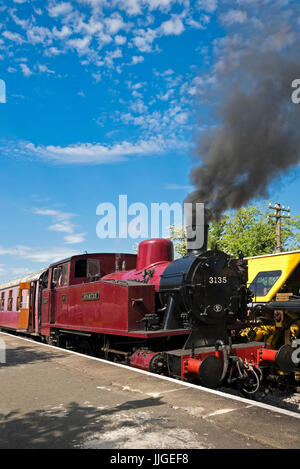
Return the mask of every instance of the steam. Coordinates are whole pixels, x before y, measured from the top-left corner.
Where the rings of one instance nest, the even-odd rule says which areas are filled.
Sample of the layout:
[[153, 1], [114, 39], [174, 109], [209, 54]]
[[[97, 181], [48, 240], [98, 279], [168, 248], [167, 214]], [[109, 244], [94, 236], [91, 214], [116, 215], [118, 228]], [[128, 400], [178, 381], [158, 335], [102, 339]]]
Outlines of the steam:
[[291, 97], [293, 90], [291, 86], [293, 80], [300, 77], [300, 57], [299, 48], [292, 45], [295, 39], [290, 30], [286, 30], [284, 37], [280, 36], [283, 44], [282, 48], [272, 42], [272, 48], [268, 47], [270, 36], [253, 51], [253, 45], [244, 47], [237, 54], [233, 45], [229, 44], [222, 58], [215, 67], [216, 76], [224, 97], [217, 106], [217, 117], [220, 123], [214, 128], [206, 131], [199, 137], [196, 154], [199, 163], [191, 171], [190, 178], [195, 189], [184, 202], [204, 202], [211, 213], [212, 218], [218, 219], [225, 210], [239, 208], [255, 197], [267, 197], [269, 184], [292, 168], [296, 168], [300, 161], [300, 104], [293, 104]]

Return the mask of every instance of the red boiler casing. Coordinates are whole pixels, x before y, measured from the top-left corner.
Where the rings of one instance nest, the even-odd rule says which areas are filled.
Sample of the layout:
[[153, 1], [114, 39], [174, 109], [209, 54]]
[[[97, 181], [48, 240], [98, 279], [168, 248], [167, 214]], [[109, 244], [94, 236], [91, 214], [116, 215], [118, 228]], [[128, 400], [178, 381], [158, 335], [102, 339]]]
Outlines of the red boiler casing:
[[164, 271], [174, 259], [174, 254], [173, 243], [167, 239], [155, 238], [153, 239], [143, 241], [139, 244], [136, 269], [128, 271], [116, 272], [103, 277], [103, 280], [108, 279], [122, 280], [126, 281], [131, 280], [147, 281], [147, 283], [155, 286], [156, 291], [159, 291], [160, 278]]

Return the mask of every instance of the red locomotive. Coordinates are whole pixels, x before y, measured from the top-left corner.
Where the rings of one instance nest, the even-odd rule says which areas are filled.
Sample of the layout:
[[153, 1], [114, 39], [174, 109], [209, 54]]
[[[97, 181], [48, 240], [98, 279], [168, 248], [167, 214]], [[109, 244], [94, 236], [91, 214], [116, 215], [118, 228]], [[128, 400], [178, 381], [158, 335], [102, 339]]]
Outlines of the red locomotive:
[[280, 365], [281, 369], [292, 367], [290, 355], [284, 350], [271, 350], [259, 342], [234, 343], [234, 331], [242, 327], [247, 319], [247, 306], [249, 299], [246, 262], [242, 258], [234, 259], [219, 250], [190, 252], [184, 258], [173, 260], [173, 243], [166, 239], [152, 239], [140, 243], [138, 254], [88, 254], [75, 256], [53, 264], [39, 273], [0, 285], [0, 326], [2, 330], [12, 330], [36, 336], [49, 343], [120, 361], [141, 369], [185, 380], [198, 381], [204, 386], [215, 387], [220, 383], [239, 383], [245, 392], [252, 393], [258, 389], [261, 381], [263, 368], [269, 369]]

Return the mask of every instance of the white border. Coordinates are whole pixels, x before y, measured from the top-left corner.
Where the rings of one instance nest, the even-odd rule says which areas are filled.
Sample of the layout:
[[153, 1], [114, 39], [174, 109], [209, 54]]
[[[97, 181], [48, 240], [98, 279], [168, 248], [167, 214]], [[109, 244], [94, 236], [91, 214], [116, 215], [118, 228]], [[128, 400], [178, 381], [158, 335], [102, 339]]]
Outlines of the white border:
[[115, 366], [126, 369], [130, 371], [139, 373], [143, 374], [159, 379], [171, 382], [178, 385], [181, 385], [219, 396], [247, 404], [252, 404], [250, 406], [263, 408], [269, 411], [285, 415], [291, 417], [295, 418], [300, 419], [300, 414], [287, 410], [275, 407], [271, 405], [258, 402], [237, 396], [232, 395], [219, 391], [212, 389], [207, 388], [197, 385], [183, 381], [168, 377], [159, 375], [122, 364], [117, 363], [102, 359], [101, 358], [93, 357], [69, 350], [46, 344], [12, 334], [0, 332], [0, 334], [30, 342], [39, 345], [51, 348], [57, 351], [61, 351], [72, 354], [80, 356], [87, 359], [98, 361], [107, 365]]

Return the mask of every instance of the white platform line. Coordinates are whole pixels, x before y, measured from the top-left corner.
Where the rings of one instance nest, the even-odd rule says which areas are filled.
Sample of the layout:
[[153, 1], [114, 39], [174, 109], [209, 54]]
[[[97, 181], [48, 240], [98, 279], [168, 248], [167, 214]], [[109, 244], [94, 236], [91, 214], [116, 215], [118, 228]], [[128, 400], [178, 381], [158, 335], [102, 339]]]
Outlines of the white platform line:
[[[7, 333], [0, 332], [1, 335], [6, 335], [18, 339], [30, 342], [40, 346], [51, 348], [57, 351], [60, 351], [80, 356], [86, 359], [98, 361], [109, 366], [115, 366], [126, 369], [130, 371], [146, 375], [158, 379], [171, 382], [177, 385], [180, 385], [215, 395], [247, 404], [247, 407], [259, 407], [269, 411], [295, 418], [300, 419], [300, 414], [284, 409], [278, 408], [274, 406], [254, 401], [238, 396], [228, 394], [217, 390], [204, 387], [172, 378], [156, 374], [143, 370], [138, 369], [130, 366], [113, 362], [99, 358], [86, 355], [73, 351], [42, 343], [34, 340]], [[1, 365], [5, 367], [5, 364]]]

